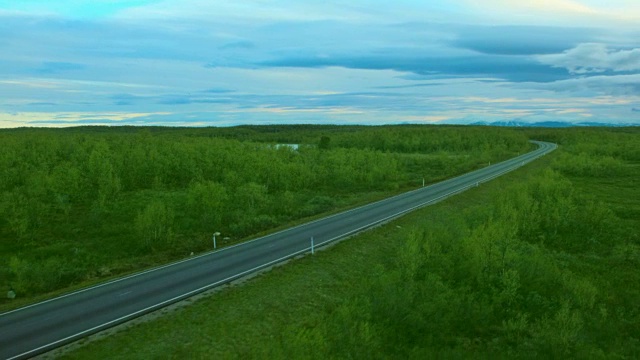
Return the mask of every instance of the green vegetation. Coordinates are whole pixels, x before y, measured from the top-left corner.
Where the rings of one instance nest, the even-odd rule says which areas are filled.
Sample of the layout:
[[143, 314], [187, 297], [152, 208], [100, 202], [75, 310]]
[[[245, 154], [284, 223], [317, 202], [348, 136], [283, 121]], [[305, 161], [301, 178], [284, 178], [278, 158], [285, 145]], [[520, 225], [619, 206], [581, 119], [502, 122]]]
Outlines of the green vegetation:
[[561, 149], [525, 167], [448, 200], [413, 213], [391, 223], [341, 243], [331, 249], [275, 269], [240, 287], [233, 287], [173, 313], [113, 335], [66, 355], [73, 358], [334, 358], [640, 358], [640, 215], [640, 159], [638, 129], [590, 130], [572, 129], [564, 130], [525, 130], [530, 137], [559, 141]]
[[[235, 242], [294, 222], [382, 197], [421, 185], [423, 177], [429, 183], [509, 157], [530, 148], [525, 135], [510, 129], [403, 126], [372, 127], [308, 126], [248, 127], [185, 129], [124, 127], [116, 128], [94, 127], [63, 129], [17, 129], [0, 131], [0, 265], [0, 286], [13, 287], [18, 295], [16, 300], [1, 299], [0, 306], [5, 309], [122, 274], [167, 262], [210, 249], [212, 232], [218, 231]], [[298, 150], [276, 144], [300, 144]], [[223, 246], [230, 242], [220, 239]]]

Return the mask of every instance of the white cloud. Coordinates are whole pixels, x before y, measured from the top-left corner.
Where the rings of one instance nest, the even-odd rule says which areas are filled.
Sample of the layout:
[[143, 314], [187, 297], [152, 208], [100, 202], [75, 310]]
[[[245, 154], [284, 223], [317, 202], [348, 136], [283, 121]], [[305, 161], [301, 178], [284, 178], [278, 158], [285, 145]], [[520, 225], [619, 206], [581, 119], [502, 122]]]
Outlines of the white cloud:
[[466, 3], [485, 19], [494, 23], [523, 25], [528, 24], [552, 24], [565, 26], [569, 24], [584, 26], [621, 27], [628, 27], [637, 28], [637, 24], [640, 19], [640, 8], [637, 4], [637, 0], [609, 0], [605, 2], [601, 0], [465, 0]]
[[628, 50], [610, 50], [605, 44], [591, 43], [585, 43], [577, 46], [560, 54], [541, 55], [537, 57], [538, 61], [545, 64], [560, 68], [565, 68], [574, 74], [601, 73], [607, 71], [621, 72], [630, 71], [640, 71], [640, 48]]
[[555, 92], [565, 92], [579, 94], [586, 96], [593, 96], [595, 103], [597, 96], [606, 95], [615, 96], [618, 100], [626, 99], [626, 97], [632, 98], [636, 101], [640, 101], [640, 74], [634, 74], [630, 75], [596, 76], [583, 77], [557, 81], [549, 83], [523, 83], [517, 87], [541, 90], [549, 90]]
[[116, 19], [137, 21], [156, 20], [172, 20], [187, 19], [209, 23], [241, 24], [260, 25], [277, 22], [342, 21], [352, 23], [378, 23], [394, 24], [412, 21], [424, 21], [429, 20], [448, 21], [455, 16], [457, 21], [473, 18], [474, 15], [467, 11], [465, 1], [435, 0], [426, 1], [402, 0], [391, 2], [364, 0], [307, 0], [303, 1], [281, 0], [245, 0], [223, 1], [199, 0], [165, 0], [157, 3], [124, 10], [116, 15]]
[[0, 111], [0, 128], [9, 128], [19, 126], [75, 126], [90, 122], [95, 125], [106, 125], [116, 123], [128, 124], [137, 119], [153, 116], [166, 115], [172, 114], [168, 112], [138, 113], [110, 112], [21, 112], [9, 113]]
[[579, 2], [568, 0], [521, 0], [517, 1], [510, 1], [514, 6], [518, 6], [524, 9], [545, 12], [580, 14], [593, 14], [597, 13], [597, 10]]
[[296, 2], [277, 0], [249, 0], [227, 1], [191, 0], [175, 1], [168, 0], [155, 4], [121, 11], [117, 17], [121, 19], [195, 19], [208, 22], [213, 21], [235, 22], [249, 20], [253, 23], [268, 21], [297, 21], [338, 20], [355, 20], [363, 16], [358, 9], [351, 6], [336, 6], [330, 2], [312, 1]]

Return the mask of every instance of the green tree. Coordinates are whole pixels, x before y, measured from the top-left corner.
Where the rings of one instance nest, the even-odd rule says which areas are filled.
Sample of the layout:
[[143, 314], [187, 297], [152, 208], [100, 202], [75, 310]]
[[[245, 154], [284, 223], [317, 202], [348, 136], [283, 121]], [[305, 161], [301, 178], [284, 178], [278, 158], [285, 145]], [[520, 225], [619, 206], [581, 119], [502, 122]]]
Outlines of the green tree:
[[163, 201], [158, 200], [154, 200], [143, 209], [136, 217], [134, 223], [137, 234], [141, 239], [144, 246], [153, 250], [157, 250], [165, 247], [170, 243], [173, 238], [174, 213], [172, 209], [167, 206]]
[[23, 240], [31, 238], [44, 222], [43, 220], [47, 213], [47, 205], [38, 197], [25, 193], [21, 187], [11, 192], [4, 194], [3, 206], [5, 219], [9, 225], [9, 229], [17, 236], [17, 239]]
[[229, 204], [229, 197], [224, 185], [214, 182], [209, 182], [195, 183], [189, 186], [188, 195], [188, 212], [199, 219], [199, 226], [201, 230], [221, 229], [225, 212]]
[[327, 150], [329, 149], [331, 145], [331, 141], [330, 137], [326, 136], [322, 136], [319, 143], [318, 148], [322, 150]]
[[64, 162], [54, 168], [49, 176], [49, 186], [52, 194], [54, 207], [66, 215], [69, 215], [73, 204], [81, 199], [83, 197], [82, 193], [86, 191], [83, 187], [82, 174], [78, 168], [68, 162]]
[[98, 210], [103, 210], [107, 205], [115, 200], [121, 189], [120, 179], [114, 169], [111, 159], [109, 145], [105, 142], [99, 142], [92, 151], [88, 163], [88, 174], [93, 188], [96, 192], [95, 205]]

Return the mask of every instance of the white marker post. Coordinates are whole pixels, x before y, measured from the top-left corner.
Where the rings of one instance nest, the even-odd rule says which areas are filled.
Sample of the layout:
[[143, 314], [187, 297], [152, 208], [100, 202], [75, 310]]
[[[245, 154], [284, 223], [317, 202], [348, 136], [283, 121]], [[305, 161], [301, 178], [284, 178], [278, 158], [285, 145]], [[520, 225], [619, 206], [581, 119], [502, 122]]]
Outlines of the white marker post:
[[311, 237], [311, 252], [313, 256], [314, 253], [314, 239], [315, 238]]
[[217, 247], [216, 240], [216, 236], [219, 236], [220, 234], [220, 232], [217, 232], [213, 233], [213, 243], [214, 251]]

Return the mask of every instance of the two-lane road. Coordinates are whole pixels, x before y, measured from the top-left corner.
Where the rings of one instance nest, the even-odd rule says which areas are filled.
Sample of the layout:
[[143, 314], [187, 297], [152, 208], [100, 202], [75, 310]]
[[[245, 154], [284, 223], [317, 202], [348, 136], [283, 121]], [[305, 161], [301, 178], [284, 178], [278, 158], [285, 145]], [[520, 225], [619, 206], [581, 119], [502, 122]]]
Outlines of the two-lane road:
[[413, 210], [427, 205], [501, 175], [537, 158], [556, 148], [554, 143], [534, 142], [539, 146], [537, 150], [479, 170], [429, 186], [298, 226], [244, 243], [99, 285], [0, 315], [0, 358], [27, 358], [70, 342], [160, 308], [303, 253], [310, 251], [312, 236], [316, 247], [345, 237]]

